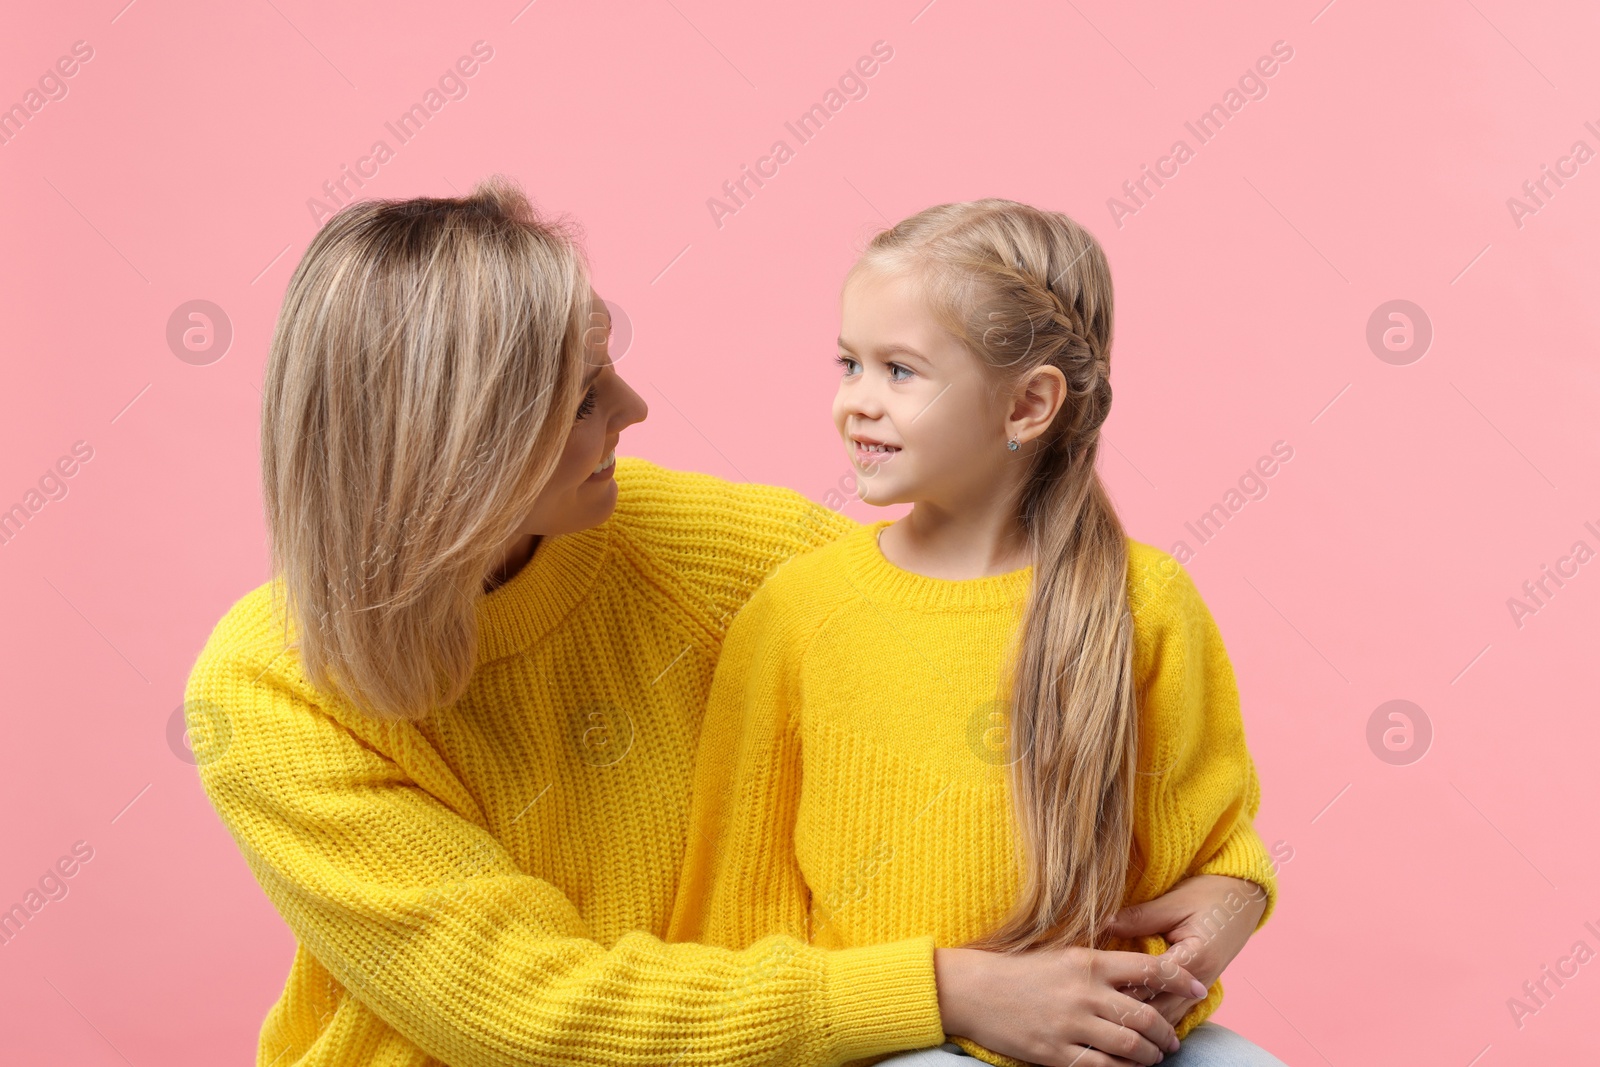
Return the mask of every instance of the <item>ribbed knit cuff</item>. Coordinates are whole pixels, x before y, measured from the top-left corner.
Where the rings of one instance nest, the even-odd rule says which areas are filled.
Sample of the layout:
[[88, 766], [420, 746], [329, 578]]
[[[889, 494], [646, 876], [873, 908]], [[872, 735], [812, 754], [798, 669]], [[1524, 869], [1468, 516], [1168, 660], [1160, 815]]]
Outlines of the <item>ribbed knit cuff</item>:
[[1252, 826], [1244, 825], [1232, 832], [1214, 856], [1193, 873], [1201, 875], [1220, 875], [1242, 879], [1255, 883], [1265, 891], [1267, 899], [1266, 906], [1253, 932], [1261, 929], [1274, 910], [1278, 893], [1276, 871], [1262, 841]]
[[1174, 1028], [1176, 1035], [1181, 1042], [1201, 1023], [1207, 1020], [1221, 1003], [1224, 995], [1223, 985], [1219, 977], [1210, 987], [1206, 997], [1192, 1005]]
[[823, 990], [824, 1027], [831, 1040], [830, 1062], [839, 1062], [891, 1052], [941, 1044], [944, 1040], [933, 962], [934, 939], [929, 936], [884, 944], [826, 951], [824, 963]]
[[959, 1036], [951, 1036], [950, 1040], [967, 1052], [971, 1056], [983, 1062], [996, 1065], [1000, 1067], [1032, 1067], [1025, 1061], [1019, 1060], [1001, 1053], [997, 1053], [969, 1039]]

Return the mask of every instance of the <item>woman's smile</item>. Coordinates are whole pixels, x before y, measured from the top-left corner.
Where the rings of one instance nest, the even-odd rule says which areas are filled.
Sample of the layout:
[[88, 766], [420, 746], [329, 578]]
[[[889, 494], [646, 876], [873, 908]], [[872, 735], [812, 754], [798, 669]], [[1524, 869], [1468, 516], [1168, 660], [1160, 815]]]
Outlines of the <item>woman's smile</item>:
[[607, 450], [603, 458], [586, 480], [591, 482], [602, 481], [612, 478], [614, 474], [616, 455], [614, 446]]

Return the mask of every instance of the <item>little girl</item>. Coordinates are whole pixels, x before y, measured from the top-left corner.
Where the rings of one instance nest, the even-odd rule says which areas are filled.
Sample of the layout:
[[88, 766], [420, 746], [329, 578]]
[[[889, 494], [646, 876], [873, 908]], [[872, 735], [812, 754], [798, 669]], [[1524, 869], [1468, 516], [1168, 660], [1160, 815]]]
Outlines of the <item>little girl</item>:
[[[778, 568], [728, 629], [704, 722], [686, 858], [671, 936], [743, 948], [776, 931], [837, 948], [932, 934], [935, 944], [1011, 951], [1050, 945], [1110, 950], [1106, 926], [1119, 907], [1155, 898], [1189, 875], [1220, 874], [1255, 882], [1275, 902], [1274, 868], [1252, 826], [1260, 790], [1245, 740], [1234, 677], [1217, 627], [1186, 572], [1170, 555], [1126, 536], [1094, 466], [1110, 402], [1111, 276], [1099, 243], [1067, 216], [990, 198], [929, 208], [877, 235], [845, 280], [834, 417], [866, 503], [914, 505], [901, 521], [878, 520]], [[1106, 1047], [1134, 994], [1110, 986], [1077, 1025], [1083, 1048]], [[1218, 982], [1177, 1027], [1181, 1039], [1221, 1001]], [[964, 1052], [991, 1063], [1019, 1062], [954, 1034]], [[1131, 1062], [1087, 1050], [1079, 1067]], [[1166, 943], [1149, 937], [1138, 947], [1159, 954]], [[1137, 1062], [1160, 1060], [1152, 1045]]]

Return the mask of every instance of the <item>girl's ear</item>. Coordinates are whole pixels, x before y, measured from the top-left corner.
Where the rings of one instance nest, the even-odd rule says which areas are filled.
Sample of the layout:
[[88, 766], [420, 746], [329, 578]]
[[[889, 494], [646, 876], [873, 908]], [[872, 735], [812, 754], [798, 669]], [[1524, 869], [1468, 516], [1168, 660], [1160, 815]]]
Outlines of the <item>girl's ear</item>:
[[1046, 365], [1035, 370], [1017, 386], [1006, 428], [1007, 437], [1016, 437], [1021, 443], [1027, 443], [1043, 433], [1051, 424], [1065, 400], [1067, 388], [1063, 372], [1057, 367]]

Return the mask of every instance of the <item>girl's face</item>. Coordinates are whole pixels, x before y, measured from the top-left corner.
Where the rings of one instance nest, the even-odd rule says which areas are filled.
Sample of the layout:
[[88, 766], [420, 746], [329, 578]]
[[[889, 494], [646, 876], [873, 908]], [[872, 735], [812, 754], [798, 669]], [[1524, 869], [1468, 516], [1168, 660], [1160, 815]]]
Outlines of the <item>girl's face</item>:
[[615, 451], [622, 429], [644, 419], [649, 411], [641, 397], [617, 374], [608, 351], [610, 316], [599, 296], [591, 289], [591, 326], [587, 334], [588, 390], [578, 410], [567, 416], [574, 420], [559, 464], [542, 491], [522, 530], [524, 534], [553, 535], [574, 532], [598, 525], [610, 517], [616, 503], [617, 487], [614, 477]]
[[936, 324], [912, 275], [861, 267], [851, 276], [844, 289], [838, 359], [844, 370], [833, 405], [834, 420], [858, 477], [858, 496], [872, 505], [922, 502], [955, 509], [995, 495], [997, 489], [1013, 481], [1017, 457], [1005, 448], [1010, 402], [992, 383], [987, 367], [962, 342]]

